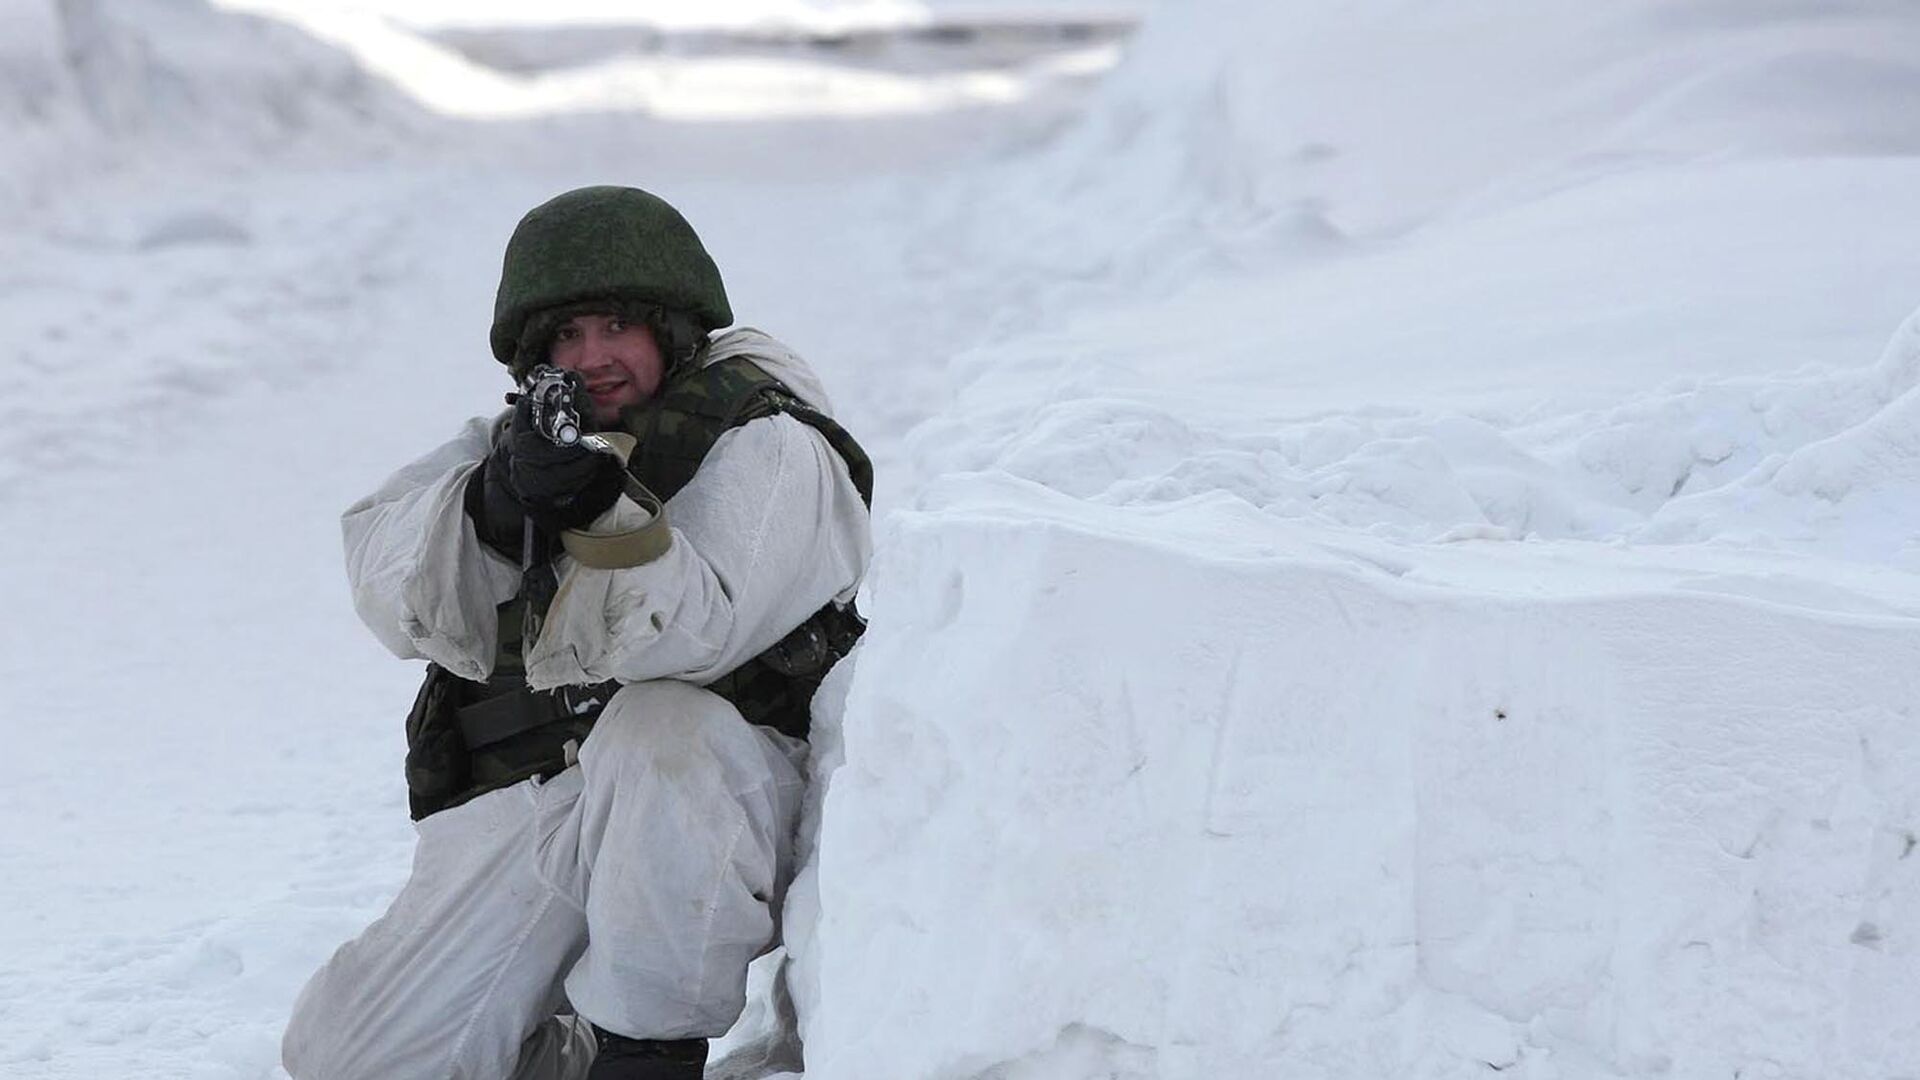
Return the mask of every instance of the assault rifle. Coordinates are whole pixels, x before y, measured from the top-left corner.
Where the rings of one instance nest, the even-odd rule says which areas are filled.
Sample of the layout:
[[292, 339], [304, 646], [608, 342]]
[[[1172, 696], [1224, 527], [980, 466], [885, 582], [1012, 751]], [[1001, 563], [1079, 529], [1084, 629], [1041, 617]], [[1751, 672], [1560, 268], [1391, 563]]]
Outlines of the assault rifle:
[[518, 394], [529, 398], [532, 424], [540, 433], [557, 446], [573, 446], [582, 438], [579, 397], [584, 387], [578, 375], [549, 365], [539, 365], [531, 369]]
[[[575, 373], [544, 364], [535, 366], [520, 385], [517, 395], [509, 395], [509, 401], [517, 405], [519, 397], [527, 399], [531, 424], [538, 433], [555, 446], [572, 447], [582, 443], [581, 400], [586, 394], [583, 380]], [[522, 563], [522, 596], [528, 600], [523, 627], [526, 641], [536, 638], [557, 584], [550, 566], [536, 559], [536, 527], [532, 517], [526, 517], [523, 526]]]
[[[624, 463], [635, 448], [631, 437], [620, 433], [611, 437], [585, 433], [581, 416], [592, 404], [584, 382], [578, 374], [545, 364], [532, 367], [516, 393], [507, 396], [514, 405], [523, 396], [528, 400], [531, 425], [553, 445], [611, 454]], [[585, 565], [608, 570], [641, 565], [661, 556], [671, 543], [663, 503], [637, 480], [629, 476], [625, 494], [649, 514], [647, 523], [618, 534], [595, 536], [576, 530], [566, 530], [559, 539], [567, 553]], [[535, 637], [557, 584], [548, 563], [535, 564], [536, 528], [531, 517], [523, 524], [523, 592], [529, 599], [527, 641]]]
[[530, 371], [519, 392], [530, 399], [531, 420], [535, 428], [554, 445], [565, 447], [580, 445], [591, 451], [613, 453], [625, 460], [625, 455], [610, 441], [598, 435], [585, 434], [581, 424], [582, 403], [590, 401], [584, 382], [578, 374], [548, 365], [538, 365]]

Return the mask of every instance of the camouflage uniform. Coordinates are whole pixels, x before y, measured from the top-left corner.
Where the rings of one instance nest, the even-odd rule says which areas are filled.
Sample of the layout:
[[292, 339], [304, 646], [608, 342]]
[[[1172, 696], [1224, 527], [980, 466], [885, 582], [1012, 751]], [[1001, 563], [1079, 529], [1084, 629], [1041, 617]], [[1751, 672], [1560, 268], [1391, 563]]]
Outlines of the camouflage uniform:
[[[869, 560], [868, 477], [808, 414], [832, 415], [816, 376], [789, 350], [769, 336], [743, 328], [698, 341], [679, 364], [751, 363], [788, 399], [728, 421], [702, 458], [643, 466], [651, 475], [684, 474], [666, 505], [673, 537], [665, 555], [643, 566], [607, 571], [561, 560], [559, 586], [536, 639], [517, 651], [527, 687], [609, 687], [608, 700], [577, 749], [577, 764], [554, 762], [521, 779], [501, 774], [459, 790], [421, 818], [413, 874], [386, 914], [336, 953], [301, 993], [282, 1050], [294, 1080], [367, 1080], [374, 1077], [481, 1080], [578, 1074], [586, 1062], [577, 1040], [551, 1019], [565, 1004], [601, 1028], [643, 1040], [721, 1035], [742, 1009], [746, 963], [774, 941], [802, 791], [800, 739], [746, 720], [722, 689], [833, 603], [850, 601]], [[522, 568], [481, 543], [463, 510], [463, 484], [489, 453], [498, 423], [476, 418], [455, 440], [405, 468], [346, 513], [343, 524], [356, 610], [396, 655], [426, 659], [459, 679], [484, 684], [514, 652], [499, 613], [517, 600]], [[520, 357], [522, 332], [553, 305], [513, 308], [504, 282], [493, 344], [503, 364]], [[622, 499], [593, 528], [630, 527], [639, 509]], [[731, 695], [751, 707], [755, 691]]]

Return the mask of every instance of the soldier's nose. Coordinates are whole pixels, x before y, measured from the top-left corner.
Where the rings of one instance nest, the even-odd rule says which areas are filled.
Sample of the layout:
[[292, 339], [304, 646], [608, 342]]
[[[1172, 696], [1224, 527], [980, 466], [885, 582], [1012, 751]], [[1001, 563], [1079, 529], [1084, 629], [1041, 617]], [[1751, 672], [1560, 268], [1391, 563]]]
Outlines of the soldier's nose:
[[589, 341], [582, 348], [580, 358], [582, 368], [603, 369], [612, 364], [612, 353], [600, 342]]

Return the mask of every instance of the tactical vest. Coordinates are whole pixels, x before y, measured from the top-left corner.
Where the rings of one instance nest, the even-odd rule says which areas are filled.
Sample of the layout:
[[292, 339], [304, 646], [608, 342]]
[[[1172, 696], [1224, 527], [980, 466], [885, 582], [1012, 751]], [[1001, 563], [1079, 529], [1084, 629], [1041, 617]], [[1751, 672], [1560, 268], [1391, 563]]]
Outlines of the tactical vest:
[[[566, 766], [619, 686], [615, 682], [534, 692], [525, 686], [522, 633], [530, 601], [540, 610], [544, 597], [522, 594], [499, 609], [500, 647], [487, 682], [465, 680], [432, 663], [408, 718], [406, 771], [412, 814], [415, 820], [535, 775], [554, 775]], [[799, 400], [784, 384], [746, 357], [733, 357], [673, 375], [659, 395], [623, 420], [639, 442], [628, 463], [629, 471], [661, 499], [669, 499], [689, 482], [722, 434], [756, 419], [783, 413], [814, 427], [843, 459], [863, 500], [871, 505], [873, 470], [867, 454], [838, 423]], [[707, 686], [735, 706], [745, 719], [802, 739], [808, 736], [811, 697], [828, 670], [850, 650], [865, 628], [853, 607], [829, 604], [769, 649]]]

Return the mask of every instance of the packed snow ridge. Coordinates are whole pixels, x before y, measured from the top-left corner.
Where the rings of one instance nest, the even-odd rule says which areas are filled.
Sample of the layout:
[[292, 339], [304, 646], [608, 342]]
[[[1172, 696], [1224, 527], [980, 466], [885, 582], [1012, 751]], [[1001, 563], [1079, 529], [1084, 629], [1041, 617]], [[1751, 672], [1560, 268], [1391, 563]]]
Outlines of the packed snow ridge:
[[909, 437], [920, 494], [885, 524], [868, 598], [873, 624], [820, 757], [817, 853], [789, 916], [810, 1074], [839, 1078], [1920, 1076], [1920, 783], [1920, 316], [1920, 264], [1898, 223], [1920, 213], [1920, 121], [1905, 105], [1920, 82], [1920, 25], [1884, 3], [1760, 11], [1729, 3], [1543, 4], [1484, 20], [1465, 6], [1215, 3], [1159, 10], [1088, 118], [1046, 152], [975, 179], [927, 241], [997, 265], [962, 296], [1008, 335], [949, 364], [952, 405]]

